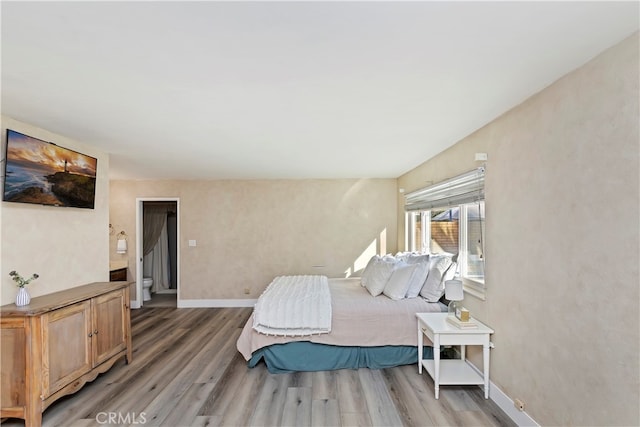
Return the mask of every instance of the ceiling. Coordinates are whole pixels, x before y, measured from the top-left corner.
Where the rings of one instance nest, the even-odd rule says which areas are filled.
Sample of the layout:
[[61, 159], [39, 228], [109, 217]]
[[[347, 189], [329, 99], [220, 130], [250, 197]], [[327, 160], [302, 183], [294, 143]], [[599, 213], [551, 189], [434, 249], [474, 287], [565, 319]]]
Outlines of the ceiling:
[[230, 179], [395, 178], [424, 162], [639, 29], [639, 2], [160, 2], [1, 2], [2, 70], [2, 114], [94, 146], [110, 154], [110, 179]]

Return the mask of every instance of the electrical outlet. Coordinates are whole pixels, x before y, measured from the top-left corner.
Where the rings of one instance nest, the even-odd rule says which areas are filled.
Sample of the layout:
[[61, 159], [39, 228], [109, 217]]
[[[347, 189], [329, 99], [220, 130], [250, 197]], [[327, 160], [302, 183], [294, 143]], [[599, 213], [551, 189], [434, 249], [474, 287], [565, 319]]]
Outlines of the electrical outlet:
[[515, 399], [514, 402], [514, 406], [520, 411], [524, 411], [525, 407], [525, 402], [520, 399]]
[[250, 289], [248, 288], [244, 288], [244, 294], [249, 295], [250, 293]]

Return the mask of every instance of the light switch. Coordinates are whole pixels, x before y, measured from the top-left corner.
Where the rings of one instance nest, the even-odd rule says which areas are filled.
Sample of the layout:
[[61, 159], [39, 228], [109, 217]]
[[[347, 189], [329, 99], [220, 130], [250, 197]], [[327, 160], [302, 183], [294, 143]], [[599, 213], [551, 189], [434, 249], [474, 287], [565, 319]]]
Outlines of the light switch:
[[189, 239], [188, 244], [190, 247], [194, 247], [198, 246], [196, 244], [196, 240], [190, 240]]

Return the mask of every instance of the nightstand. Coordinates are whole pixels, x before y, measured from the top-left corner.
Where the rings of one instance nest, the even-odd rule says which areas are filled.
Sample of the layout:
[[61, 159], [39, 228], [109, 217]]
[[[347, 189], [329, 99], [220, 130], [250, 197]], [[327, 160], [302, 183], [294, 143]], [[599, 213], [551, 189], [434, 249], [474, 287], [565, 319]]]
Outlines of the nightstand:
[[[489, 386], [490, 336], [494, 331], [476, 319], [472, 319], [479, 327], [463, 329], [449, 323], [446, 319], [448, 315], [447, 313], [416, 313], [418, 329], [418, 371], [421, 375], [423, 366], [434, 380], [435, 386], [435, 398], [438, 399], [440, 385], [484, 385], [485, 400], [489, 398]], [[483, 345], [483, 375], [479, 374], [465, 359], [466, 345]], [[447, 345], [461, 345], [461, 359], [449, 360], [440, 360], [440, 347]], [[425, 334], [433, 344], [433, 360], [423, 360], [423, 338]]]

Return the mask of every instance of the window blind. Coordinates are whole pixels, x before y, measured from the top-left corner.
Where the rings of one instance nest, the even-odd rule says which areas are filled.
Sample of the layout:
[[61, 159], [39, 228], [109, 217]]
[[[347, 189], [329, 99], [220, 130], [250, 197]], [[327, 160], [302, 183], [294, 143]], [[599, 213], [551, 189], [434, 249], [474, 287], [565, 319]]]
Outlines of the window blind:
[[413, 192], [406, 194], [405, 199], [405, 211], [413, 211], [428, 210], [436, 208], [446, 208], [462, 204], [474, 202], [480, 200], [484, 200], [484, 187], [485, 167], [479, 167], [479, 168]]

